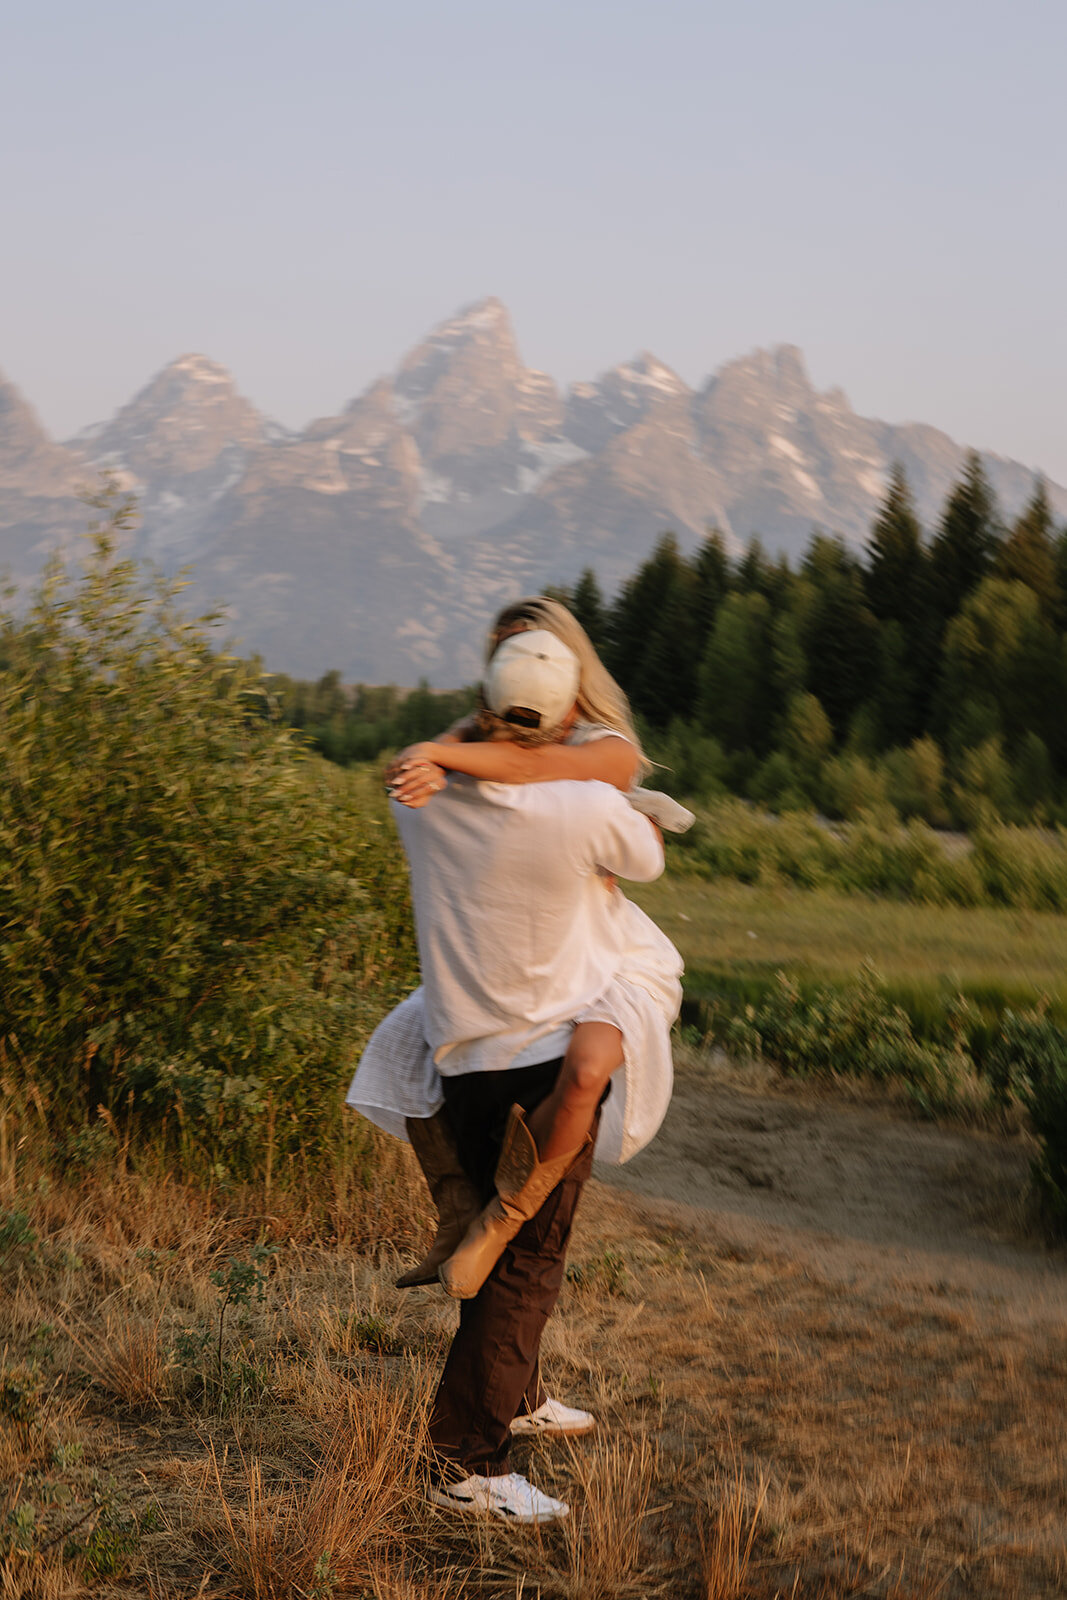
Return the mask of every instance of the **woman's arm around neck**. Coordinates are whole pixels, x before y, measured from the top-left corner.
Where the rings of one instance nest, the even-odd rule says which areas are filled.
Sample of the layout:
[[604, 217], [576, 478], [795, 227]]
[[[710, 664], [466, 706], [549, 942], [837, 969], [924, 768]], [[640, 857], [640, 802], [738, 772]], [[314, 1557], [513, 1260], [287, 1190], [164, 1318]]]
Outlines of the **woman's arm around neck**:
[[595, 780], [605, 782], [625, 792], [632, 786], [637, 770], [639, 756], [628, 740], [618, 735], [607, 736], [577, 745], [557, 743], [528, 747], [509, 741], [489, 741], [478, 743], [435, 741], [412, 746], [398, 758], [397, 767], [407, 763], [430, 762], [444, 769], [464, 773], [479, 780], [518, 784], [559, 780]]

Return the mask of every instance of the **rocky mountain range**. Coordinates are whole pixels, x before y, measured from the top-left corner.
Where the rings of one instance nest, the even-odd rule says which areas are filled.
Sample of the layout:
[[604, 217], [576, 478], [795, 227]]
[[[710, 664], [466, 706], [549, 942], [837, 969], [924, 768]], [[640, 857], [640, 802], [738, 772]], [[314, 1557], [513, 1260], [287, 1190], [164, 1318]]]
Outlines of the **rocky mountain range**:
[[[931, 526], [962, 461], [964, 448], [931, 426], [890, 424], [856, 415], [841, 390], [816, 391], [794, 346], [760, 350], [726, 364], [696, 391], [649, 353], [561, 394], [551, 377], [524, 367], [506, 307], [488, 298], [444, 323], [343, 411], [292, 434], [269, 420], [239, 393], [228, 371], [201, 355], [184, 355], [161, 371], [112, 418], [62, 445], [49, 438], [27, 402], [0, 376], [0, 566], [25, 585], [51, 548], [74, 549], [88, 517], [78, 493], [106, 465], [139, 495], [142, 517], [132, 548], [170, 571], [191, 567], [190, 607], [220, 607], [233, 637], [273, 668], [312, 678], [335, 666], [347, 681], [456, 684], [477, 676], [479, 644], [492, 612], [508, 600], [593, 567], [608, 594], [640, 563], [667, 528], [689, 549], [714, 523], [735, 550], [756, 533], [770, 550], [799, 554], [815, 526], [862, 545], [895, 459], [905, 464], [924, 521]], [[1016, 512], [1032, 490], [1032, 472], [1021, 464], [988, 454], [984, 460], [1006, 515]], [[1049, 485], [1056, 513], [1067, 516], [1067, 490]]]

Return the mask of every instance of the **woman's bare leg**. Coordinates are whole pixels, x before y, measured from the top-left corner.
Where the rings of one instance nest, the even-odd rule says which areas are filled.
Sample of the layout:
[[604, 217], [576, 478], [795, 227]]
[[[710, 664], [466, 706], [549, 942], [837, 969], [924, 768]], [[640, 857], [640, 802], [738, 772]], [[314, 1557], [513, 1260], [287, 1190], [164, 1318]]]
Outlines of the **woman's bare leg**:
[[612, 1024], [595, 1021], [577, 1024], [572, 1036], [555, 1090], [526, 1117], [527, 1127], [537, 1143], [540, 1160], [546, 1162], [576, 1149], [588, 1133], [601, 1097], [611, 1075], [623, 1062], [622, 1032]]

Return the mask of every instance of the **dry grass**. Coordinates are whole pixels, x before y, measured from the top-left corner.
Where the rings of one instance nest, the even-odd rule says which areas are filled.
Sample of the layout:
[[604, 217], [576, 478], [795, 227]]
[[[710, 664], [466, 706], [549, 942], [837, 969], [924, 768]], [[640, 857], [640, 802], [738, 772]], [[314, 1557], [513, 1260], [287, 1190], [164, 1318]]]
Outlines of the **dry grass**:
[[80, 1358], [81, 1369], [123, 1407], [131, 1411], [161, 1409], [169, 1397], [174, 1363], [163, 1348], [160, 1331], [160, 1317], [126, 1316], [108, 1313], [104, 1316], [102, 1328], [83, 1323], [77, 1331], [72, 1328], [65, 1329]]
[[45, 1379], [35, 1361], [16, 1363], [9, 1348], [0, 1352], [0, 1600], [63, 1600], [88, 1593], [77, 1567], [65, 1558], [63, 1530], [76, 1519], [68, 1513], [58, 1532], [51, 1523], [39, 1534], [39, 1511], [35, 1503], [37, 1485], [48, 1482], [65, 1456], [77, 1456], [83, 1399], [69, 1393], [59, 1381]]
[[544, 1551], [540, 1582], [552, 1584], [548, 1592], [573, 1600], [637, 1600], [672, 1592], [671, 1577], [658, 1544], [656, 1523], [670, 1507], [653, 1503], [662, 1480], [658, 1442], [642, 1431], [633, 1437], [600, 1434], [589, 1440], [558, 1448], [556, 1462], [544, 1453], [530, 1472], [535, 1482], [547, 1482], [563, 1467], [564, 1482], [555, 1486], [571, 1505], [571, 1516], [562, 1524], [560, 1541]]
[[767, 1496], [767, 1483], [761, 1476], [754, 1489], [749, 1485], [743, 1467], [709, 1494], [708, 1512], [700, 1524], [702, 1600], [741, 1600], [746, 1593], [757, 1525]]
[[[572, 1445], [522, 1445], [514, 1465], [573, 1506], [568, 1523], [529, 1531], [476, 1520], [456, 1523], [423, 1505], [420, 1456], [427, 1405], [456, 1313], [435, 1291], [395, 1292], [396, 1261], [421, 1239], [410, 1173], [400, 1161], [374, 1207], [381, 1240], [368, 1256], [358, 1188], [338, 1185], [332, 1234], [314, 1226], [305, 1202], [281, 1193], [213, 1193], [115, 1170], [43, 1189], [9, 1137], [7, 1203], [24, 1209], [36, 1241], [10, 1253], [2, 1269], [0, 1474], [10, 1486], [0, 1516], [10, 1546], [12, 1511], [33, 1504], [34, 1533], [0, 1560], [0, 1600], [69, 1595], [324, 1600], [330, 1595], [409, 1600], [636, 1600], [657, 1595], [727, 1600], [853, 1596], [1001, 1600], [1057, 1594], [1067, 1582], [1067, 1456], [1061, 1420], [1067, 1353], [1062, 1327], [1018, 1324], [1010, 1307], [907, 1286], [831, 1283], [800, 1262], [733, 1248], [709, 1220], [592, 1187], [571, 1249], [582, 1279], [568, 1286], [544, 1342], [549, 1385], [564, 1399], [597, 1410], [601, 1431]], [[264, 1297], [227, 1314], [224, 1383], [211, 1377], [219, 1297], [210, 1272], [265, 1239], [278, 1245]], [[26, 1379], [21, 1410], [10, 1382]]]
[[303, 1591], [370, 1582], [377, 1567], [388, 1567], [391, 1550], [400, 1544], [399, 1530], [407, 1519], [415, 1496], [412, 1464], [394, 1400], [381, 1395], [376, 1420], [385, 1424], [377, 1438], [369, 1437], [362, 1421], [330, 1440], [306, 1481], [265, 1486], [262, 1460], [241, 1461], [242, 1486], [235, 1505], [213, 1445], [212, 1464], [225, 1536], [221, 1543], [234, 1593], [252, 1600], [280, 1600]]
[[51, 1551], [26, 1559], [18, 1555], [0, 1556], [0, 1600], [79, 1600], [90, 1593], [72, 1567], [59, 1552]]

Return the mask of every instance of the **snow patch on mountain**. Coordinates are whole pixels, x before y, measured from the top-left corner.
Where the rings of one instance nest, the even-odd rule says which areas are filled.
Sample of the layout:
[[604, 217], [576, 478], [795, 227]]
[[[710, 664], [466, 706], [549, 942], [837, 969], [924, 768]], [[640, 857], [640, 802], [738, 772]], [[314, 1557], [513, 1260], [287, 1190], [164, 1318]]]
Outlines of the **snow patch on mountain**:
[[551, 476], [559, 469], [580, 460], [587, 459], [590, 453], [567, 438], [562, 437], [527, 447], [524, 451], [524, 463], [518, 470], [516, 486], [511, 492], [524, 495], [532, 494]]
[[425, 465], [421, 465], [419, 476], [420, 496], [423, 504], [448, 504], [455, 496], [455, 485], [447, 476], [435, 472]]
[[776, 434], [770, 434], [768, 442], [773, 450], [793, 462], [803, 464], [806, 458], [796, 445], [782, 435]]
[[877, 466], [872, 464], [857, 473], [857, 481], [862, 490], [876, 500], [881, 498], [885, 492], [887, 480], [887, 474], [884, 466]]

